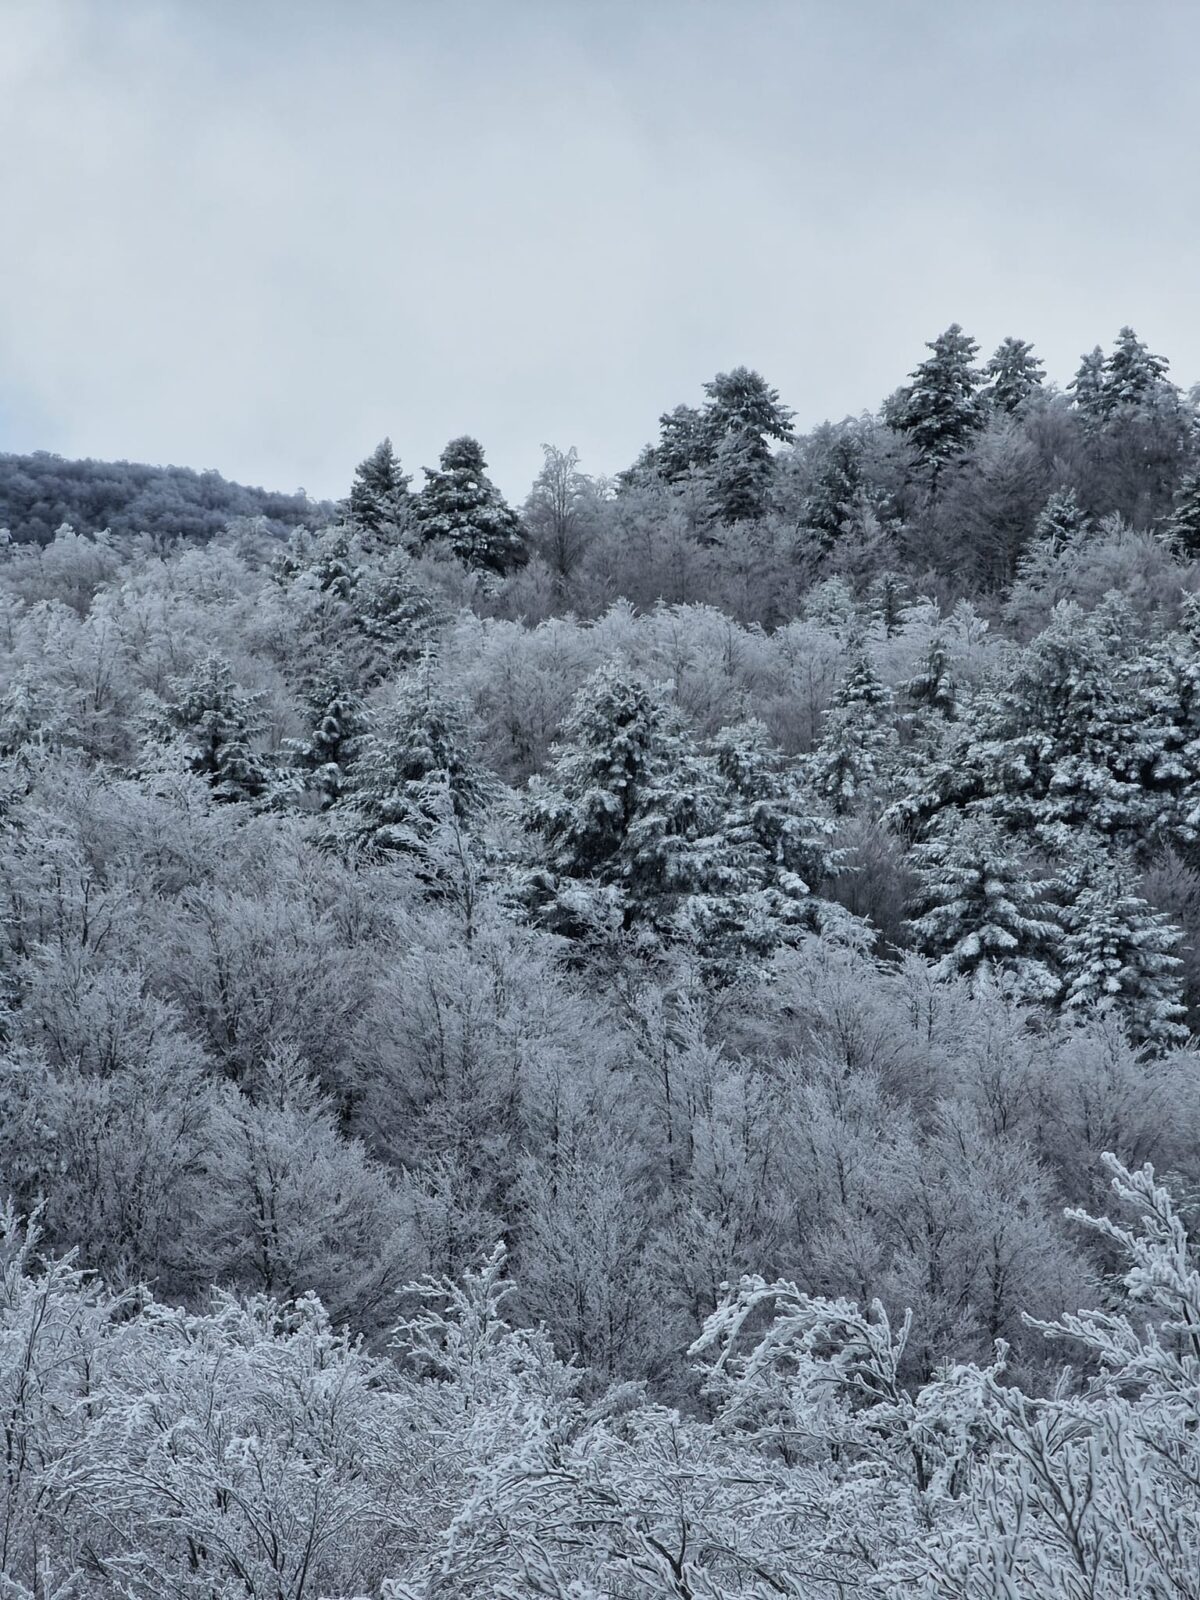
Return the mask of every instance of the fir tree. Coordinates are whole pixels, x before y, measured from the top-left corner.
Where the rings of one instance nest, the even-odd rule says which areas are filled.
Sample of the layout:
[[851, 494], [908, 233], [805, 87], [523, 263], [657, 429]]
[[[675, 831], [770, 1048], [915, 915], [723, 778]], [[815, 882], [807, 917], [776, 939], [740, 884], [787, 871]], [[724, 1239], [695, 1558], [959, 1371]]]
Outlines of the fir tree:
[[181, 737], [190, 770], [207, 779], [217, 800], [229, 802], [259, 799], [268, 781], [262, 763], [249, 744], [255, 725], [256, 699], [239, 691], [228, 662], [214, 652], [203, 659], [187, 677], [172, 680], [169, 686], [170, 699], [165, 708], [168, 723]]
[[360, 574], [353, 600], [354, 620], [361, 634], [376, 647], [377, 660], [370, 676], [396, 666], [413, 664], [428, 652], [432, 636], [443, 619], [444, 613], [433, 595], [416, 577], [411, 559], [405, 551], [397, 548], [389, 552], [378, 566], [366, 569]]
[[466, 435], [450, 442], [441, 454], [439, 469], [426, 469], [427, 482], [416, 502], [416, 515], [421, 536], [427, 542], [444, 541], [460, 562], [469, 567], [502, 575], [523, 563], [527, 557], [521, 522], [486, 475], [486, 463], [481, 445]]
[[711, 752], [727, 792], [725, 830], [729, 838], [744, 845], [743, 858], [747, 862], [748, 902], [756, 902], [746, 919], [761, 930], [755, 942], [764, 950], [774, 947], [792, 929], [812, 929], [820, 924], [821, 904], [814, 896], [814, 887], [837, 870], [841, 857], [832, 847], [833, 821], [821, 814], [801, 784], [798, 770], [787, 762], [762, 723], [753, 719], [724, 728], [712, 741]]
[[965, 816], [913, 850], [909, 861], [918, 874], [919, 891], [910, 928], [918, 947], [936, 960], [935, 974], [943, 978], [1012, 972], [1024, 992], [1036, 998], [1050, 998], [1056, 986], [1047, 961], [1056, 948], [1061, 929], [1041, 908], [1046, 884], [1028, 878], [1010, 840], [985, 819]]
[[940, 633], [934, 633], [917, 670], [904, 686], [905, 692], [912, 706], [918, 710], [938, 712], [949, 721], [955, 719], [957, 707], [957, 690], [950, 664], [948, 644]]
[[892, 425], [907, 436], [935, 483], [944, 466], [962, 452], [982, 423], [983, 413], [979, 397], [979, 373], [972, 364], [979, 347], [956, 322], [927, 346], [933, 354], [912, 373], [910, 384], [898, 393], [892, 409]]
[[1038, 517], [1034, 529], [1034, 539], [1048, 542], [1057, 550], [1090, 532], [1090, 520], [1079, 505], [1075, 490], [1070, 488], [1064, 491], [1057, 491], [1050, 496]]
[[824, 458], [802, 506], [801, 519], [805, 525], [819, 531], [823, 548], [829, 549], [835, 543], [852, 514], [855, 503], [863, 488], [861, 440], [847, 426], [834, 430], [826, 429], [830, 436]]
[[853, 647], [849, 669], [824, 715], [821, 740], [807, 763], [813, 790], [840, 816], [856, 808], [882, 786], [892, 764], [897, 739], [891, 720], [892, 696], [879, 677], [862, 644]]
[[1044, 365], [1034, 354], [1032, 345], [1024, 341], [1008, 336], [1001, 344], [982, 370], [986, 381], [985, 398], [995, 410], [1014, 414], [1042, 386], [1044, 379]]
[[771, 442], [789, 442], [795, 437], [791, 427], [792, 411], [781, 403], [778, 393], [758, 373], [741, 366], [728, 373], [721, 373], [704, 386], [707, 400], [701, 423], [709, 448], [707, 467], [712, 497], [723, 521], [734, 522], [758, 516], [764, 512], [773, 472]]
[[1068, 386], [1068, 392], [1072, 394], [1074, 404], [1086, 423], [1093, 424], [1102, 420], [1106, 413], [1107, 407], [1105, 360], [1102, 348], [1098, 344], [1093, 350], [1083, 356], [1074, 378]]
[[350, 523], [360, 532], [376, 538], [403, 527], [406, 521], [410, 504], [409, 487], [412, 478], [402, 471], [389, 439], [385, 438], [367, 458], [357, 466], [347, 503]]
[[694, 470], [710, 465], [714, 455], [714, 444], [701, 412], [697, 408], [681, 405], [660, 417], [660, 435], [658, 445], [652, 449], [653, 464], [659, 475], [669, 483], [678, 482]]
[[885, 638], [890, 638], [899, 630], [906, 607], [909, 588], [907, 581], [898, 573], [889, 569], [881, 573], [873, 580], [866, 598], [866, 610], [870, 621], [881, 630]]
[[1186, 1043], [1188, 1036], [1181, 999], [1181, 959], [1173, 952], [1183, 937], [1166, 918], [1128, 888], [1117, 869], [1108, 863], [1091, 863], [1083, 873], [1068, 874], [1069, 898], [1062, 915], [1065, 932], [1060, 949], [1063, 1009], [1072, 1012], [1111, 1004], [1126, 1024], [1132, 1041], [1162, 1049]]
[[680, 718], [655, 691], [611, 663], [595, 672], [577, 696], [547, 774], [530, 783], [528, 817], [540, 839], [539, 854], [549, 871], [535, 873], [533, 897], [560, 931], [580, 934], [605, 904], [612, 907], [626, 930], [642, 923], [659, 934], [670, 934], [685, 923], [731, 923], [729, 900], [745, 883], [747, 847], [723, 835], [725, 796], [715, 764], [702, 756]]
[[309, 722], [309, 731], [303, 738], [286, 741], [285, 748], [295, 769], [302, 773], [308, 787], [318, 795], [322, 808], [330, 806], [340, 798], [346, 786], [348, 769], [354, 758], [365, 723], [362, 703], [343, 664], [334, 660], [313, 674], [303, 686], [302, 703]]
[[1121, 329], [1113, 351], [1104, 365], [1103, 392], [1103, 408], [1106, 415], [1123, 406], [1136, 406], [1152, 399], [1164, 390], [1172, 388], [1165, 376], [1169, 365], [1166, 359], [1151, 353], [1130, 327], [1126, 326]]
[[374, 856], [400, 851], [419, 854], [449, 812], [459, 824], [469, 826], [479, 820], [493, 795], [495, 784], [474, 754], [464, 719], [453, 698], [442, 692], [428, 667], [399, 682], [390, 701], [371, 718], [358, 743], [344, 805], [336, 829]]
[[1191, 473], [1183, 478], [1175, 495], [1171, 518], [1167, 525], [1167, 533], [1176, 543], [1179, 549], [1189, 558], [1200, 556], [1200, 473]]

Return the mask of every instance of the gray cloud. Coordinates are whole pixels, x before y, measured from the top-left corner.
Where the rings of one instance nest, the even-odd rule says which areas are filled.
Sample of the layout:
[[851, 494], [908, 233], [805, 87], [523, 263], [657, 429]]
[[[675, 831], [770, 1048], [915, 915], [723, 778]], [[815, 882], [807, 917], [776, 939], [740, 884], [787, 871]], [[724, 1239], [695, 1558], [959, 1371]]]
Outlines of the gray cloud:
[[0, 447], [210, 465], [243, 480], [338, 494], [356, 461], [386, 432], [410, 469], [431, 461], [451, 434], [477, 433], [505, 490], [519, 498], [537, 467], [541, 440], [578, 445], [592, 471], [619, 470], [652, 433], [659, 409], [693, 398], [713, 371], [743, 361], [764, 370], [807, 424], [876, 404], [920, 358], [922, 341], [957, 319], [989, 347], [1009, 332], [1034, 340], [1059, 382], [1069, 378], [1081, 351], [1131, 321], [1187, 383], [1200, 377], [1200, 328], [1195, 285], [1200, 209], [1193, 134], [1200, 13], [1193, 4], [1013, 3], [612, 3], [270, 3], [2, 0], [0, 17]]

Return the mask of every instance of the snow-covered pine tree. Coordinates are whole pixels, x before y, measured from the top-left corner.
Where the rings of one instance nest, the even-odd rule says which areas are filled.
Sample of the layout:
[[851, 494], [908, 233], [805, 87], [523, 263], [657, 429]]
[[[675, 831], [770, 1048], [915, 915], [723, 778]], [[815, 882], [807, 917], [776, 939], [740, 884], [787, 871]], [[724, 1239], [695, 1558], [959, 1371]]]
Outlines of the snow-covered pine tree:
[[668, 483], [674, 483], [688, 476], [693, 470], [711, 465], [715, 446], [700, 410], [686, 405], [680, 405], [661, 415], [659, 443], [651, 449], [654, 470]]
[[1067, 871], [1058, 881], [1065, 902], [1060, 915], [1065, 930], [1057, 955], [1062, 984], [1061, 1003], [1066, 1012], [1082, 1012], [1102, 1004], [1111, 1005], [1120, 1016], [1135, 1043], [1161, 1049], [1185, 1044], [1188, 1038], [1180, 977], [1183, 963], [1174, 952], [1183, 936], [1166, 918], [1130, 889], [1121, 871], [1112, 860], [1091, 857], [1080, 869]]
[[1167, 533], [1175, 542], [1182, 554], [1191, 560], [1200, 555], [1200, 473], [1190, 473], [1182, 479], [1176, 492], [1171, 516], [1167, 526]]
[[375, 659], [366, 675], [370, 677], [393, 669], [398, 665], [411, 665], [428, 653], [433, 635], [446, 614], [430, 590], [416, 577], [411, 559], [403, 549], [396, 548], [389, 551], [379, 564], [361, 570], [353, 598], [354, 622], [361, 633], [375, 648]]
[[1103, 414], [1108, 415], [1121, 407], [1141, 405], [1163, 391], [1173, 389], [1166, 377], [1169, 364], [1165, 358], [1152, 354], [1144, 342], [1138, 339], [1132, 328], [1125, 326], [1120, 331], [1112, 353], [1105, 362], [1102, 392]]
[[979, 769], [991, 812], [1010, 826], [1038, 834], [1065, 824], [1089, 827], [1108, 837], [1134, 843], [1153, 822], [1153, 807], [1142, 785], [1142, 773], [1155, 758], [1155, 741], [1137, 661], [1116, 636], [1106, 636], [1097, 613], [1087, 617], [1076, 605], [1064, 601], [1054, 608], [1050, 624], [1025, 650], [1011, 654], [1007, 664], [976, 697], [973, 711], [975, 732], [969, 764]]
[[882, 682], [863, 644], [859, 641], [851, 645], [848, 669], [823, 719], [821, 740], [807, 761], [808, 778], [815, 792], [837, 815], [843, 815], [866, 804], [887, 779], [893, 764], [896, 746], [896, 732], [892, 718], [892, 695]]
[[801, 508], [801, 519], [804, 525], [818, 531], [824, 549], [832, 548], [852, 514], [856, 500], [863, 488], [862, 465], [862, 442], [850, 425], [833, 428], [826, 424], [815, 436], [819, 439], [824, 435], [824, 454]]
[[1105, 359], [1102, 348], [1098, 345], [1081, 357], [1080, 366], [1067, 388], [1073, 399], [1073, 404], [1087, 426], [1092, 426], [1103, 420], [1107, 409]]
[[257, 698], [239, 690], [229, 663], [217, 653], [210, 653], [186, 676], [170, 680], [165, 712], [168, 725], [180, 736], [190, 770], [207, 779], [217, 800], [228, 802], [258, 799], [267, 787], [267, 772], [249, 744], [256, 725]]
[[468, 567], [502, 575], [523, 564], [527, 556], [524, 535], [519, 518], [486, 475], [486, 461], [480, 443], [467, 435], [450, 441], [441, 454], [438, 469], [426, 469], [427, 481], [416, 501], [415, 511], [419, 533], [426, 543], [444, 542], [458, 560]]
[[944, 466], [964, 450], [982, 423], [983, 411], [979, 396], [979, 373], [972, 363], [978, 351], [978, 344], [956, 322], [927, 346], [933, 354], [913, 371], [909, 385], [899, 391], [889, 412], [892, 425], [909, 439], [935, 484]]
[[874, 579], [867, 593], [865, 609], [868, 620], [882, 631], [885, 638], [889, 638], [899, 631], [905, 611], [911, 596], [909, 584], [903, 576], [888, 568]]
[[950, 661], [949, 645], [942, 633], [934, 632], [914, 674], [904, 685], [904, 691], [911, 705], [918, 711], [938, 713], [949, 721], [955, 719], [957, 707], [957, 689]]
[[596, 671], [578, 693], [546, 773], [530, 782], [526, 815], [538, 838], [538, 868], [531, 882], [531, 896], [543, 917], [560, 931], [578, 936], [611, 911], [626, 930], [641, 926], [669, 938], [682, 927], [730, 926], [735, 919], [734, 899], [752, 882], [752, 853], [747, 840], [729, 840], [724, 830], [727, 796], [714, 762], [702, 755], [684, 722], [657, 691], [611, 662]]
[[1045, 908], [1046, 883], [1030, 878], [1012, 840], [984, 817], [960, 816], [946, 822], [932, 838], [912, 850], [909, 861], [918, 874], [919, 889], [909, 926], [917, 946], [936, 961], [935, 972], [940, 977], [1012, 974], [1022, 993], [1037, 999], [1050, 999], [1058, 988], [1050, 966], [1062, 931]]
[[411, 477], [402, 471], [389, 438], [385, 438], [357, 468], [346, 505], [349, 521], [359, 533], [374, 539], [393, 538], [406, 523], [411, 503], [409, 491]]
[[823, 903], [814, 894], [815, 887], [837, 870], [841, 857], [831, 843], [834, 827], [802, 785], [798, 766], [787, 761], [760, 720], [752, 719], [725, 727], [711, 740], [711, 753], [728, 792], [725, 831], [730, 839], [743, 845], [749, 889], [743, 922], [758, 929], [753, 941], [760, 949], [771, 949], [791, 933], [820, 927]]
[[1022, 340], [1007, 336], [982, 370], [986, 381], [984, 398], [991, 407], [1002, 412], [1015, 413], [1044, 382], [1044, 365], [1034, 353], [1032, 345]]
[[732, 523], [762, 515], [773, 476], [772, 442], [792, 442], [794, 435], [791, 427], [792, 411], [781, 403], [779, 395], [758, 373], [742, 366], [728, 373], [721, 373], [704, 386], [707, 399], [701, 421], [709, 452], [706, 469], [712, 497], [721, 519]]
[[466, 724], [454, 698], [441, 689], [428, 663], [396, 684], [389, 701], [371, 716], [358, 742], [344, 801], [337, 810], [336, 832], [373, 856], [405, 851], [420, 854], [425, 843], [445, 819], [447, 805], [457, 822], [468, 826], [479, 821], [495, 791], [494, 781], [475, 756]]
[[300, 738], [286, 741], [285, 748], [295, 769], [302, 773], [306, 784], [318, 797], [322, 809], [332, 805], [340, 798], [346, 786], [348, 769], [353, 760], [365, 723], [361, 698], [355, 689], [352, 676], [341, 662], [335, 659], [326, 663], [309, 677], [302, 689], [302, 702], [310, 730]]

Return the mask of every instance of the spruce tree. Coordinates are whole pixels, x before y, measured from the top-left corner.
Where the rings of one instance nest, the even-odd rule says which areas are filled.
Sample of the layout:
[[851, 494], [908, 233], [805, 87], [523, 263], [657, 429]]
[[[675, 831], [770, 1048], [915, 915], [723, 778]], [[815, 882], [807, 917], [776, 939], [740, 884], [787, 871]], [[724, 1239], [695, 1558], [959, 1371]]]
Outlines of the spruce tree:
[[1065, 932], [1060, 949], [1063, 1009], [1075, 1013], [1100, 1005], [1112, 1005], [1126, 1025], [1133, 1042], [1162, 1049], [1187, 1043], [1180, 975], [1183, 963], [1174, 952], [1182, 937], [1165, 916], [1129, 890], [1118, 869], [1110, 863], [1094, 863], [1084, 874], [1076, 874], [1071, 894], [1062, 915]]
[[781, 403], [779, 395], [758, 373], [742, 366], [728, 373], [721, 373], [704, 386], [707, 399], [702, 418], [703, 432], [708, 444], [708, 471], [711, 495], [721, 519], [732, 523], [761, 515], [765, 509], [773, 472], [771, 442], [792, 442], [794, 435], [791, 427], [792, 411]]
[[678, 482], [694, 470], [710, 465], [714, 454], [714, 444], [701, 412], [696, 408], [681, 404], [660, 417], [660, 435], [658, 444], [652, 450], [653, 465], [659, 476], [669, 483]]
[[267, 775], [259, 758], [251, 749], [250, 740], [256, 725], [256, 698], [240, 692], [228, 662], [216, 653], [210, 653], [185, 677], [172, 680], [168, 690], [171, 697], [165, 707], [167, 722], [181, 738], [190, 770], [207, 779], [217, 800], [231, 802], [259, 799], [266, 787]]
[[385, 438], [367, 458], [357, 466], [347, 503], [350, 524], [361, 533], [377, 538], [403, 527], [407, 519], [410, 503], [409, 486], [412, 478], [402, 471], [389, 439]]
[[784, 758], [760, 720], [752, 719], [726, 727], [712, 741], [710, 750], [727, 791], [725, 830], [729, 838], [742, 844], [747, 870], [747, 925], [754, 921], [760, 931], [756, 942], [765, 950], [782, 941], [790, 930], [818, 927], [822, 903], [815, 898], [814, 887], [837, 870], [841, 856], [832, 848], [833, 820], [823, 815], [802, 785], [798, 768]]
[[827, 425], [824, 431], [828, 436], [824, 455], [801, 509], [801, 522], [821, 533], [821, 545], [827, 550], [833, 546], [853, 512], [855, 503], [863, 488], [861, 441], [849, 427], [830, 429]]
[[839, 816], [863, 805], [883, 784], [893, 764], [897, 736], [891, 719], [892, 696], [880, 679], [861, 642], [852, 648], [849, 668], [824, 716], [821, 740], [808, 760], [808, 774], [814, 790]]
[[521, 522], [486, 475], [486, 462], [480, 443], [467, 435], [451, 441], [442, 452], [438, 469], [426, 469], [427, 482], [418, 498], [415, 509], [419, 531], [425, 542], [443, 541], [465, 566], [502, 575], [523, 564], [527, 555]]
[[909, 701], [916, 710], [937, 712], [948, 720], [954, 720], [957, 708], [957, 690], [951, 667], [947, 642], [940, 633], [934, 633], [917, 670], [903, 687]]
[[348, 770], [353, 760], [365, 723], [362, 702], [344, 665], [335, 658], [314, 672], [304, 684], [301, 699], [310, 726], [305, 736], [287, 741], [285, 747], [294, 768], [303, 775], [306, 784], [318, 797], [323, 809], [338, 801], [346, 786]]
[[1200, 473], [1191, 473], [1183, 478], [1175, 495], [1172, 514], [1167, 526], [1168, 535], [1175, 541], [1181, 552], [1189, 558], [1200, 556]]
[[1042, 908], [1046, 884], [1029, 878], [1010, 839], [984, 818], [962, 815], [911, 852], [910, 863], [917, 873], [919, 888], [910, 929], [919, 948], [935, 959], [935, 975], [943, 977], [1012, 973], [1025, 994], [1042, 999], [1051, 997], [1057, 987], [1048, 963], [1056, 949], [1061, 929]]
[[420, 854], [448, 810], [458, 823], [469, 826], [481, 817], [494, 793], [494, 782], [476, 757], [463, 717], [454, 698], [442, 691], [427, 666], [397, 684], [389, 701], [372, 716], [359, 740], [343, 806], [339, 808], [337, 831], [371, 855], [382, 856], [395, 852]]
[[377, 566], [364, 569], [359, 576], [353, 599], [354, 620], [360, 632], [374, 647], [375, 659], [365, 674], [370, 678], [398, 665], [412, 665], [428, 652], [433, 635], [445, 614], [434, 596], [416, 576], [411, 559], [403, 549], [390, 550]]
[[1165, 358], [1152, 354], [1129, 326], [1121, 329], [1112, 353], [1104, 364], [1103, 405], [1106, 416], [1122, 406], [1136, 406], [1152, 399], [1164, 390], [1172, 388], [1166, 376], [1169, 364]]
[[935, 484], [945, 465], [964, 451], [983, 422], [983, 411], [979, 395], [980, 376], [973, 363], [979, 347], [956, 322], [927, 346], [933, 354], [912, 373], [910, 385], [900, 391], [891, 408], [891, 425], [907, 436]]
[[984, 393], [988, 404], [996, 410], [1007, 413], [1015, 413], [1044, 383], [1044, 364], [1034, 355], [1032, 344], [1008, 336], [1001, 344], [982, 370], [987, 384]]
[[626, 930], [641, 926], [670, 937], [685, 923], [732, 923], [731, 899], [744, 887], [749, 852], [745, 841], [730, 840], [724, 833], [726, 794], [714, 762], [704, 757], [679, 716], [656, 691], [611, 663], [594, 673], [577, 695], [546, 774], [530, 782], [527, 819], [540, 839], [537, 868], [530, 892], [541, 913], [561, 932], [579, 935], [608, 905]]
[[1098, 344], [1092, 351], [1082, 356], [1080, 364], [1073, 380], [1067, 387], [1073, 398], [1073, 403], [1087, 425], [1094, 424], [1102, 420], [1106, 413], [1107, 407], [1105, 361], [1103, 350]]

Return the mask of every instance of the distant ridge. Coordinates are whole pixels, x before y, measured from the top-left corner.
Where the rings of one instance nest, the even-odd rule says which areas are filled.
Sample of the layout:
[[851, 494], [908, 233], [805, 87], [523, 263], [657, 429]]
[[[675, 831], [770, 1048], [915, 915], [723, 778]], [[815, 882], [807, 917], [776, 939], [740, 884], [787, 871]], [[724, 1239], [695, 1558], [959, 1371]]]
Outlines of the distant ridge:
[[302, 494], [277, 493], [228, 481], [218, 473], [173, 466], [160, 467], [122, 461], [70, 460], [42, 450], [28, 455], [0, 453], [0, 528], [7, 528], [15, 541], [47, 543], [65, 521], [82, 533], [108, 529], [115, 535], [141, 534], [204, 541], [223, 530], [232, 518], [263, 517], [273, 532], [283, 536], [298, 524], [320, 522], [332, 510], [327, 502], [312, 501]]

